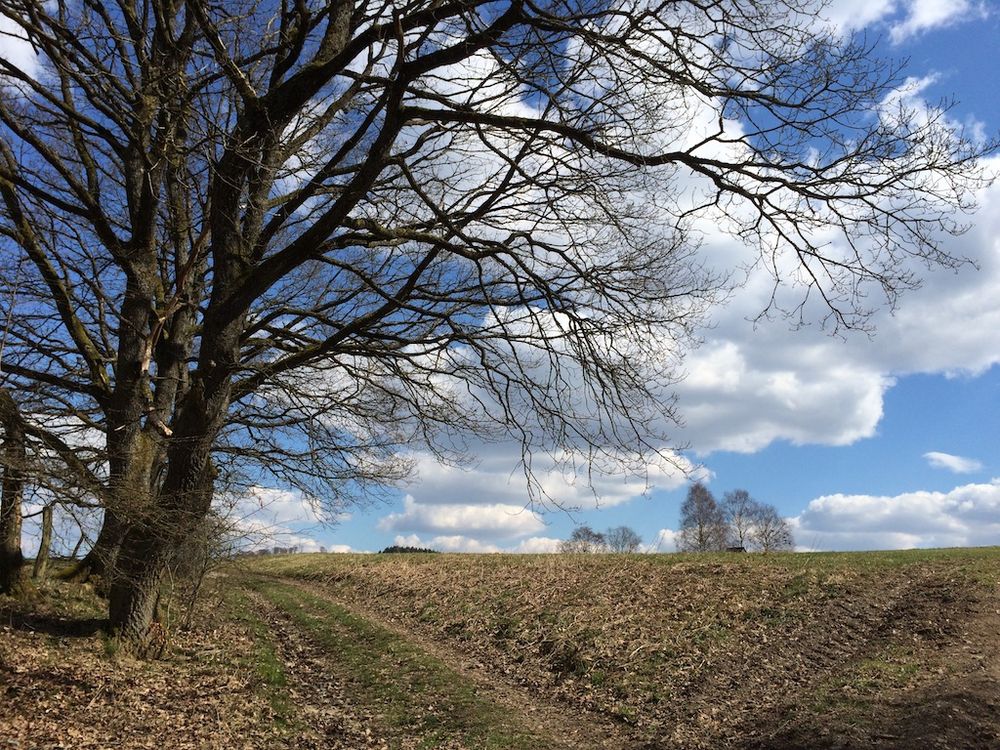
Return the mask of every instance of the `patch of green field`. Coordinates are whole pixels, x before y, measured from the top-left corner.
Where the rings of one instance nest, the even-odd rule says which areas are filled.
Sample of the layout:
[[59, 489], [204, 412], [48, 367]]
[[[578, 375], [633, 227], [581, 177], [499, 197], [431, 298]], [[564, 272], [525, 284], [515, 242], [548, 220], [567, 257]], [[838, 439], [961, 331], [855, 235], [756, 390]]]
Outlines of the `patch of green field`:
[[294, 587], [272, 581], [251, 581], [246, 584], [282, 610], [319, 645], [333, 656], [340, 670], [339, 677], [349, 682], [357, 703], [373, 708], [391, 733], [421, 738], [419, 747], [429, 750], [455, 740], [478, 750], [535, 750], [550, 747], [551, 743], [519, 726], [508, 710], [478, 695], [475, 686], [434, 657], [389, 631], [355, 615], [337, 604]]
[[273, 712], [276, 727], [280, 730], [294, 728], [294, 707], [287, 689], [287, 676], [282, 662], [277, 652], [268, 625], [254, 613], [252, 602], [246, 593], [230, 588], [226, 593], [226, 605], [232, 619], [247, 628], [254, 642], [254, 651], [241, 659], [243, 666], [252, 669], [259, 681], [260, 688], [268, 701]]

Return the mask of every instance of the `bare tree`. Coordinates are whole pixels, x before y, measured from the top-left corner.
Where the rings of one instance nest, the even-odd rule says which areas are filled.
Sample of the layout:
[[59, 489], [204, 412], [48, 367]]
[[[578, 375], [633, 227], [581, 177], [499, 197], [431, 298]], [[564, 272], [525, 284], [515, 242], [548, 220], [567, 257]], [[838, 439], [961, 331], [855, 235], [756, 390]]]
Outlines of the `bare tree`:
[[690, 486], [685, 500], [681, 508], [680, 528], [677, 539], [677, 549], [682, 552], [706, 552], [723, 550], [726, 546], [727, 528], [722, 510], [712, 494], [702, 482], [695, 482]]
[[[668, 443], [675, 364], [722, 281], [704, 272], [691, 222], [705, 216], [755, 249], [778, 283], [791, 277], [822, 298], [835, 325], [864, 325], [870, 285], [889, 297], [914, 283], [907, 259], [957, 265], [934, 241], [981, 183], [974, 160], [986, 147], [968, 143], [938, 108], [908, 109], [893, 67], [871, 58], [867, 47], [819, 26], [811, 0], [650, 4], [636, 0], [409, 1], [173, 0], [0, 0], [0, 14], [21, 31], [35, 55], [33, 68], [0, 52], [0, 264], [25, 267], [25, 304], [10, 330], [3, 380], [26, 399], [32, 429], [104, 509], [104, 524], [88, 563], [109, 572], [111, 624], [125, 641], [143, 643], [172, 553], [208, 514], [219, 465], [248, 463], [346, 503], [406, 474], [398, 447], [421, 445], [444, 457], [461, 455], [464, 431], [522, 441], [526, 475], [541, 450], [571, 470], [641, 465]], [[103, 434], [103, 444], [83, 461], [66, 425]]]
[[744, 488], [725, 492], [721, 506], [728, 533], [727, 543], [731, 546], [746, 549], [750, 547], [751, 534], [760, 506]]
[[607, 546], [609, 551], [619, 553], [634, 553], [638, 550], [642, 543], [642, 538], [631, 527], [623, 525], [609, 529], [605, 535]]
[[755, 514], [754, 523], [750, 533], [750, 537], [755, 546], [763, 552], [786, 551], [794, 550], [795, 546], [793, 535], [787, 521], [781, 516], [773, 505], [762, 504]]
[[561, 542], [558, 549], [563, 553], [576, 554], [598, 553], [608, 551], [608, 543], [604, 534], [596, 531], [586, 525], [575, 527], [569, 539]]
[[37, 579], [44, 579], [47, 574], [50, 557], [52, 539], [53, 517], [53, 504], [46, 504], [41, 511], [41, 530], [38, 551], [36, 555], [32, 571], [32, 578]]
[[0, 594], [17, 594], [23, 583], [25, 562], [21, 547], [22, 507], [25, 480], [24, 476], [27, 457], [23, 425], [19, 409], [8, 391], [0, 386], [0, 426], [3, 430], [2, 461], [2, 488], [0, 492]]

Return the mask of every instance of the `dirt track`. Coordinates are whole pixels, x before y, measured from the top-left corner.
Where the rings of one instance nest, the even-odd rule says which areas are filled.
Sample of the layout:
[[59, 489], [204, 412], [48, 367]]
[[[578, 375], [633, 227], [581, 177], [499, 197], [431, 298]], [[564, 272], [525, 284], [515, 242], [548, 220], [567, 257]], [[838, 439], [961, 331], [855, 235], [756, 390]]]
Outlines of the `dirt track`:
[[110, 652], [92, 601], [57, 587], [52, 611], [24, 613], [0, 601], [0, 748], [300, 748], [432, 750], [693, 750], [1000, 749], [1000, 552], [966, 558], [922, 558], [873, 564], [868, 559], [705, 562], [606, 559], [431, 557], [425, 560], [302, 556], [268, 561], [249, 572], [231, 571], [205, 606], [194, 632], [176, 634], [166, 659], [141, 663]]

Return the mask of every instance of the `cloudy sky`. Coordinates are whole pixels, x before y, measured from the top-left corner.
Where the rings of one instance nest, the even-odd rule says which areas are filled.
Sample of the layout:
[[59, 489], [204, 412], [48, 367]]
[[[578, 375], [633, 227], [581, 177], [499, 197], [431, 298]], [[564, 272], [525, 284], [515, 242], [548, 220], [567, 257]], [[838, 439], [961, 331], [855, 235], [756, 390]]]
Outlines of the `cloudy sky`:
[[[679, 410], [686, 424], [676, 440], [690, 446], [683, 458], [717, 495], [739, 487], [774, 505], [790, 520], [802, 549], [857, 549], [1000, 544], [1000, 184], [983, 194], [971, 231], [946, 246], [954, 254], [974, 258], [980, 267], [927, 274], [922, 288], [903, 297], [894, 315], [878, 313], [875, 333], [832, 336], [813, 325], [792, 331], [786, 321], [749, 322], [766, 304], [770, 280], [754, 277], [726, 306], [715, 310], [701, 347], [686, 358], [686, 379], [678, 386]], [[260, 533], [278, 532], [277, 544], [336, 550], [376, 550], [394, 543], [467, 551], [548, 551], [579, 522], [601, 529], [628, 523], [653, 549], [670, 550], [687, 481], [683, 473], [652, 469], [648, 487], [633, 480], [598, 479], [595, 494], [555, 472], [540, 477], [547, 493], [576, 512], [530, 513], [516, 445], [493, 445], [480, 448], [475, 465], [450, 468], [418, 453], [414, 481], [391, 502], [342, 515], [334, 526], [322, 524], [299, 495], [282, 488], [260, 488], [243, 507], [265, 506], [245, 523]], [[915, 82], [914, 93], [931, 102], [957, 97], [951, 117], [991, 135], [1000, 132], [1000, 73], [995, 44], [1000, 35], [1000, 6], [974, 0], [835, 0], [827, 14], [847, 32], [865, 33], [887, 57], [907, 60], [905, 74]]]
[[[749, 321], [766, 303], [767, 279], [751, 279], [726, 307], [716, 310], [701, 347], [686, 358], [686, 379], [678, 386], [679, 408], [687, 425], [677, 438], [691, 447], [685, 455], [716, 494], [739, 487], [774, 505], [792, 522], [801, 549], [858, 549], [1000, 544], [1000, 199], [1000, 185], [983, 194], [971, 231], [947, 244], [952, 253], [974, 258], [980, 268], [928, 274], [921, 289], [904, 296], [894, 314], [878, 313], [875, 333], [832, 336], [813, 325], [793, 331], [781, 320], [755, 325]], [[686, 485], [681, 473], [652, 472], [650, 489], [633, 481], [602, 479], [597, 484], [598, 497], [556, 473], [542, 477], [547, 493], [579, 511], [536, 514], [524, 509], [527, 498], [514, 446], [484, 446], [474, 467], [446, 467], [417, 454], [417, 477], [393, 502], [350, 514], [331, 529], [295, 520], [303, 502], [293, 492], [265, 492], [272, 504], [259, 515], [305, 548], [376, 550], [393, 543], [469, 551], [547, 551], [581, 522], [602, 529], [621, 524], [633, 526], [653, 549], [670, 550]], [[963, 0], [838, 0], [828, 9], [831, 19], [845, 29], [867, 34], [887, 57], [908, 60], [905, 72], [916, 84], [917, 94], [930, 102], [957, 97], [952, 118], [990, 134], [1000, 133], [1000, 67], [995, 58], [995, 40], [1000, 37], [1000, 8], [988, 3]]]

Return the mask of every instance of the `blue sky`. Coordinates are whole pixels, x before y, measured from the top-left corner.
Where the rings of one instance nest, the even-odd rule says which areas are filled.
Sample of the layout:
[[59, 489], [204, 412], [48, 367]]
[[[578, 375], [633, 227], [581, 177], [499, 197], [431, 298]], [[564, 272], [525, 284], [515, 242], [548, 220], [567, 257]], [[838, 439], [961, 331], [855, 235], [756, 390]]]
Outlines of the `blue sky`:
[[[686, 457], [701, 465], [713, 493], [744, 487], [791, 519], [801, 548], [853, 549], [1000, 543], [1000, 306], [1000, 187], [984, 193], [972, 230], [950, 247], [977, 260], [981, 268], [927, 275], [922, 289], [903, 298], [894, 317], [883, 311], [876, 316], [877, 333], [834, 337], [814, 327], [793, 331], [780, 321], [754, 328], [747, 320], [761, 307], [761, 289], [752, 283], [715, 314], [703, 346], [687, 357], [687, 378], [679, 387], [679, 408], [688, 425], [677, 437], [692, 446]], [[582, 509], [577, 512], [515, 513], [527, 500], [513, 450], [483, 445], [479, 463], [462, 469], [442, 468], [426, 456], [418, 456], [419, 477], [388, 504], [353, 511], [333, 528], [299, 520], [304, 504], [300, 497], [276, 489], [262, 493], [270, 503], [260, 517], [289, 532], [283, 539], [307, 548], [376, 550], [394, 543], [426, 545], [449, 550], [548, 550], [579, 522], [601, 529], [628, 523], [653, 547], [670, 551], [686, 486], [680, 477], [657, 476], [645, 495], [636, 484], [601, 483], [600, 509], [582, 488], [548, 484], [556, 498]], [[877, 39], [882, 56], [907, 61], [905, 75], [921, 82], [918, 96], [930, 102], [955, 97], [952, 119], [991, 134], [1000, 133], [1000, 99], [995, 44], [1000, 35], [1000, 6], [963, 0], [838, 0], [827, 11], [842, 27]]]
[[[982, 193], [969, 233], [946, 243], [948, 251], [975, 259], [980, 267], [926, 274], [922, 288], [903, 297], [893, 316], [883, 309], [873, 318], [877, 333], [832, 336], [815, 325], [792, 331], [784, 320], [750, 323], [767, 303], [771, 280], [752, 276], [725, 306], [714, 309], [702, 345], [685, 358], [686, 377], [677, 387], [678, 409], [687, 427], [673, 431], [677, 442], [691, 446], [683, 456], [717, 495], [739, 487], [776, 506], [791, 523], [802, 549], [855, 549], [1000, 544], [1000, 226], [1000, 185]], [[395, 543], [459, 551], [550, 551], [580, 522], [602, 529], [622, 524], [632, 526], [652, 548], [670, 551], [686, 486], [685, 476], [651, 467], [648, 484], [605, 476], [595, 481], [596, 494], [551, 470], [538, 477], [557, 504], [580, 507], [576, 512], [524, 510], [528, 500], [516, 445], [477, 443], [471, 451], [476, 460], [463, 467], [444, 467], [429, 455], [415, 452], [415, 480], [385, 504], [349, 509], [334, 526], [319, 524], [304, 498], [282, 487], [261, 487], [240, 505], [244, 511], [263, 504], [247, 524], [278, 533], [271, 543], [308, 549], [376, 550]], [[833, 0], [826, 13], [842, 31], [877, 39], [881, 56], [904, 61], [913, 103], [958, 99], [949, 117], [976, 133], [1000, 134], [1000, 66], [996, 61], [996, 40], [1000, 38], [1000, 4], [975, 0]], [[720, 258], [741, 258], [741, 250], [706, 226], [706, 252]], [[988, 165], [1000, 175], [1000, 156]], [[30, 539], [36, 518], [28, 521]]]

